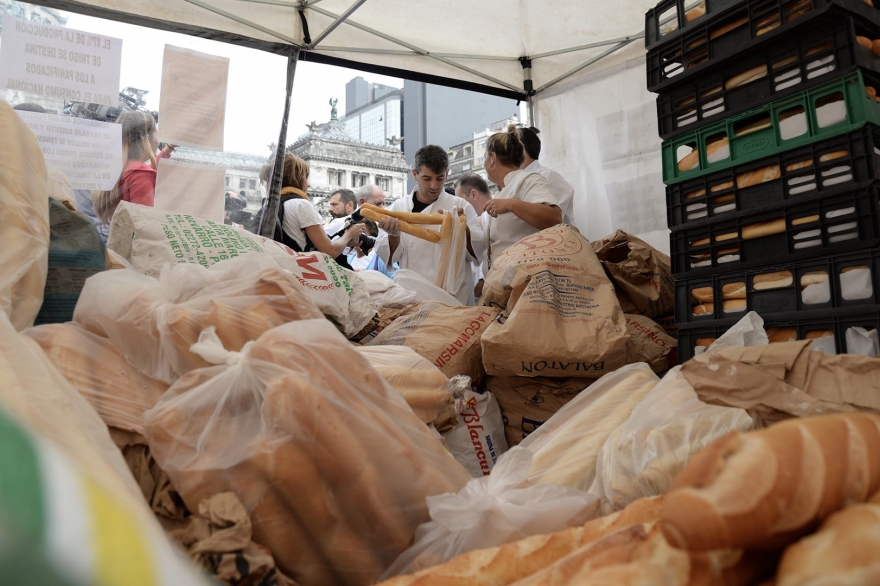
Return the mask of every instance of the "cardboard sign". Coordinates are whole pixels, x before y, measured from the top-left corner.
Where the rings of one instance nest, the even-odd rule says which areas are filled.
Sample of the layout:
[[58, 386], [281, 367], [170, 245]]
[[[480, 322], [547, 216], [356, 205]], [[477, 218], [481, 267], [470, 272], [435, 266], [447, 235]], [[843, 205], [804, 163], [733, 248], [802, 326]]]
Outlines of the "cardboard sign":
[[228, 79], [229, 59], [166, 45], [164, 54], [159, 113], [159, 141], [172, 144], [214, 151], [223, 151], [224, 127]]
[[210, 166], [164, 159], [160, 159], [159, 164], [154, 206], [170, 212], [187, 214], [203, 218], [218, 223], [223, 223], [225, 212], [225, 166]]
[[37, 96], [113, 106], [119, 106], [121, 58], [122, 40], [92, 33], [41, 23], [28, 21], [6, 14], [3, 18], [3, 35], [0, 53], [0, 90], [14, 90]]
[[96, 190], [109, 191], [114, 187], [122, 171], [122, 148], [121, 125], [87, 119], [25, 111], [16, 112], [34, 133], [39, 141], [45, 160], [62, 170], [72, 189]]

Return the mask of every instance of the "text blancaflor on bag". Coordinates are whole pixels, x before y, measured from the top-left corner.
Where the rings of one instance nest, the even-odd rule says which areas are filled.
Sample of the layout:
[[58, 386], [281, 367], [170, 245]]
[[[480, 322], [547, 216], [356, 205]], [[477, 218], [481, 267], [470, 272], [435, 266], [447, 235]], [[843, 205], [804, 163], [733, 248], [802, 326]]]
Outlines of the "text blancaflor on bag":
[[465, 377], [458, 377], [453, 382], [456, 397], [455, 406], [459, 425], [442, 434], [446, 439], [451, 453], [474, 477], [488, 476], [494, 467], [498, 457], [508, 450], [500, 408], [496, 399], [490, 392], [476, 393], [470, 389], [470, 381]]

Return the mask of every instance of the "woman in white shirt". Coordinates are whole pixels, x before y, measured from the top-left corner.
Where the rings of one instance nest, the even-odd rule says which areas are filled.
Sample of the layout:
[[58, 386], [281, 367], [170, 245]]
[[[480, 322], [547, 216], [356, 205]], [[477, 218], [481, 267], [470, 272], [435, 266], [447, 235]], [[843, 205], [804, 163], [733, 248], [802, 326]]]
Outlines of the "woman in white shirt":
[[487, 141], [484, 165], [488, 176], [501, 190], [486, 204], [485, 209], [489, 216], [488, 225], [485, 229], [488, 246], [487, 262], [490, 269], [494, 260], [505, 250], [523, 238], [560, 223], [562, 219], [562, 214], [546, 179], [537, 173], [520, 170], [525, 154], [516, 126], [511, 124], [506, 131], [493, 134]]
[[[283, 164], [282, 185], [278, 216], [282, 230], [280, 241], [297, 252], [319, 251], [333, 258], [344, 267], [350, 268], [343, 253], [345, 249], [358, 243], [359, 236], [365, 231], [362, 224], [352, 225], [337, 241], [331, 241], [323, 228], [324, 222], [307, 196], [309, 168], [308, 163], [294, 155], [287, 153]], [[271, 166], [266, 164], [261, 171], [261, 179], [268, 184]]]

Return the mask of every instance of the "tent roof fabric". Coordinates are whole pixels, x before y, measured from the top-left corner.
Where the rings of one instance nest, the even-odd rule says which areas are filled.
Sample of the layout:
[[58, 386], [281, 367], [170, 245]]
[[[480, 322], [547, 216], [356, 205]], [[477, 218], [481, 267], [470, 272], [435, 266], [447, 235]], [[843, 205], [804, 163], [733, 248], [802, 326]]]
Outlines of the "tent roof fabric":
[[46, 6], [237, 43], [280, 53], [299, 45], [300, 59], [328, 62], [411, 77], [412, 73], [434, 82], [523, 98], [528, 94], [523, 64], [530, 66], [533, 93], [540, 94], [562, 81], [569, 81], [594, 70], [592, 63], [632, 43], [642, 44], [645, 13], [657, 0], [436, 0], [416, 2], [407, 0], [153, 0], [43, 0]]

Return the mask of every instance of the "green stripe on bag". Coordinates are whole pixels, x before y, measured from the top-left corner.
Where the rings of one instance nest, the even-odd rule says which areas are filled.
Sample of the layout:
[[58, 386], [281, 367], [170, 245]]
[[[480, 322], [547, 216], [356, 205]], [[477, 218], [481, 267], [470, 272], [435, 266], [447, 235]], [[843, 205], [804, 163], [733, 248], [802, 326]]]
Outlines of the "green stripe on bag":
[[0, 514], [9, 528], [15, 531], [20, 542], [32, 541], [41, 542], [44, 536], [46, 520], [44, 506], [44, 498], [39, 465], [35, 448], [30, 439], [16, 423], [4, 412], [0, 410]]

